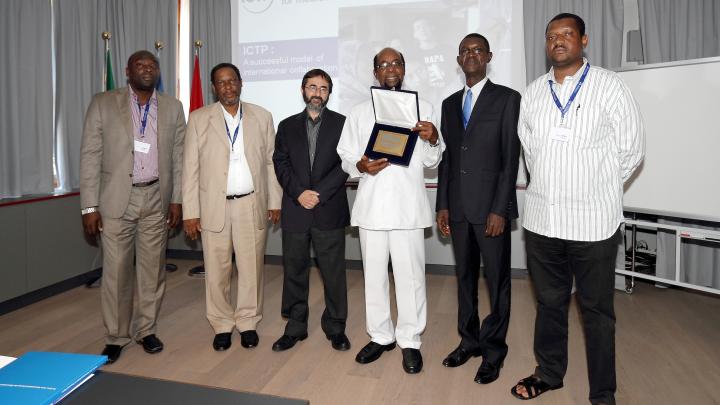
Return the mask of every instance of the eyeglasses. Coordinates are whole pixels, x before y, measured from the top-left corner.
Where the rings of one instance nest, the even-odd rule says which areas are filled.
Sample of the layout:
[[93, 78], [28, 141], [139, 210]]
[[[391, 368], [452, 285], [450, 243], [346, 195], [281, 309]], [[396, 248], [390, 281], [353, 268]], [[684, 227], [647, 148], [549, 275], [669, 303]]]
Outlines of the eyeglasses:
[[404, 66], [404, 62], [403, 62], [399, 60], [395, 60], [391, 62], [383, 62], [375, 66], [375, 68], [381, 71], [384, 71], [390, 67], [397, 68], [405, 67]]
[[231, 80], [221, 81], [215, 81], [214, 83], [217, 87], [221, 88], [228, 87], [233, 87], [237, 86], [240, 81], [236, 79], [229, 79]]
[[317, 93], [318, 91], [322, 94], [328, 94], [329, 92], [329, 88], [325, 86], [319, 86], [319, 87], [313, 84], [314, 85], [309, 85], [304, 88], [307, 90], [313, 93]]
[[476, 47], [471, 49], [465, 48], [461, 49], [459, 53], [461, 54], [459, 55], [463, 57], [467, 56], [472, 53], [474, 55], [480, 55], [480, 54], [488, 52], [488, 51], [483, 48], [479, 47]]

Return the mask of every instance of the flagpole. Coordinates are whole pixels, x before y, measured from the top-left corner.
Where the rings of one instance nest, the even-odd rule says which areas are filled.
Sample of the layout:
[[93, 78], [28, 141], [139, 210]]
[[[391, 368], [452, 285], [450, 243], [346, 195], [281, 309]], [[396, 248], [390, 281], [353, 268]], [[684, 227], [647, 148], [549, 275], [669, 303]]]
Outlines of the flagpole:
[[156, 55], [158, 63], [158, 66], [160, 70], [157, 82], [155, 88], [157, 91], [164, 92], [164, 86], [162, 77], [161, 60], [161, 51], [165, 46], [163, 42], [157, 39], [154, 44], [156, 51]]
[[[162, 41], [159, 40], [155, 41], [154, 46], [156, 50], [156, 55], [158, 59], [158, 64], [160, 61], [160, 57], [161, 51], [164, 47], [164, 43]], [[178, 268], [176, 264], [166, 262], [165, 266], [165, 270], [168, 272], [173, 272], [177, 270]], [[163, 79], [158, 79], [161, 80]]]
[[[188, 275], [193, 278], [204, 278], [206, 273], [205, 272], [204, 262], [203, 264], [196, 266], [192, 268], [188, 271]], [[200, 40], [194, 40], [194, 59], [199, 57], [199, 49], [203, 46], [203, 42]], [[193, 79], [196, 73], [193, 67]], [[192, 86], [191, 88], [191, 105], [192, 103]], [[194, 62], [193, 65], [195, 67]]]
[[102, 91], [106, 91], [107, 87], [107, 71], [108, 67], [107, 65], [108, 61], [107, 58], [107, 54], [109, 50], [109, 41], [111, 37], [111, 33], [106, 31], [101, 33], [101, 37], [104, 42], [104, 54], [103, 52], [104, 67], [102, 77]]
[[164, 44], [163, 42], [158, 40], [154, 44], [156, 51], [156, 55], [158, 58], [159, 60], [160, 56], [160, 51], [164, 48]]
[[[101, 33], [101, 37], [104, 42], [104, 51], [103, 53], [104, 67], [102, 75], [102, 92], [105, 92], [107, 89], [106, 81], [107, 83], [107, 69], [108, 61], [107, 54], [109, 50], [109, 41], [111, 37], [111, 33], [106, 31]], [[100, 267], [100, 271], [101, 271], [99, 275], [90, 277], [86, 282], [85, 285], [88, 288], [96, 288], [101, 286], [102, 282], [102, 267]], [[98, 254], [102, 253], [102, 245], [100, 245], [100, 251]]]

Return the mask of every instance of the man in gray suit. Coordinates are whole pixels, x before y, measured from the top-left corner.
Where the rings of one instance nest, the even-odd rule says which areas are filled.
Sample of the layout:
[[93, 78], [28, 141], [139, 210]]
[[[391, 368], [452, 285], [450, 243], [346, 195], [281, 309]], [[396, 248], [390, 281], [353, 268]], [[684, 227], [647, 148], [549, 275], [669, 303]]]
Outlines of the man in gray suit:
[[[84, 230], [91, 237], [101, 236], [103, 255], [103, 278], [101, 294], [103, 318], [106, 330], [106, 346], [102, 353], [108, 356], [108, 363], [116, 362], [123, 348], [134, 338], [149, 353], [162, 352], [163, 344], [156, 336], [156, 320], [165, 289], [165, 252], [167, 241], [167, 228], [174, 228], [179, 223], [181, 215], [181, 195], [182, 159], [185, 130], [185, 119], [181, 103], [174, 98], [154, 91], [159, 75], [158, 59], [152, 53], [143, 50], [130, 55], [126, 69], [128, 87], [97, 94], [93, 97], [86, 114], [81, 149], [80, 178], [81, 210]], [[134, 293], [137, 293], [137, 308], [133, 311]], [[135, 270], [132, 262], [136, 258]]]

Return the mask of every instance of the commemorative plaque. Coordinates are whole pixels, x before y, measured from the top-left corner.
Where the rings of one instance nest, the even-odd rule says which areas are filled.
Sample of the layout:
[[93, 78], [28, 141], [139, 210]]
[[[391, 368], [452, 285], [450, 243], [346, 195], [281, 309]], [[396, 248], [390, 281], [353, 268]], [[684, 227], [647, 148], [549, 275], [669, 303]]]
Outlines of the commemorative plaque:
[[371, 87], [371, 93], [375, 117], [375, 124], [366, 148], [365, 155], [374, 160], [384, 158], [388, 159], [389, 163], [408, 167], [419, 135], [411, 130], [419, 120], [419, 105], [417, 92], [402, 90], [390, 90], [378, 87]]

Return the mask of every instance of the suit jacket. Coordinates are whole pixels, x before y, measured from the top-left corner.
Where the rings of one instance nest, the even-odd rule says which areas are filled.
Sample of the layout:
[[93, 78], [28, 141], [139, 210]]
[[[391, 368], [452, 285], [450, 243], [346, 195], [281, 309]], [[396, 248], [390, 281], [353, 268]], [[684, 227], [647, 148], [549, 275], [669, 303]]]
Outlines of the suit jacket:
[[[190, 114], [186, 139], [183, 181], [183, 219], [200, 218], [202, 229], [219, 233], [225, 226], [226, 193], [230, 153], [230, 147], [221, 104], [217, 102], [194, 111]], [[267, 209], [280, 209], [280, 202], [282, 191], [277, 181], [272, 161], [272, 157], [274, 149], [275, 133], [272, 117], [268, 111], [257, 105], [241, 102], [243, 115], [242, 121], [244, 153], [247, 160], [253, 182], [256, 201], [254, 214], [256, 229], [264, 229], [267, 224]]]
[[[345, 185], [348, 175], [342, 170], [340, 158], [336, 150], [346, 117], [326, 108], [323, 113], [318, 135], [314, 160], [311, 170], [309, 156], [309, 147], [307, 133], [307, 111], [291, 116], [280, 122], [275, 143], [275, 150], [273, 160], [277, 178], [283, 190], [281, 229], [292, 232], [304, 232], [313, 227], [322, 230], [338, 229], [349, 225], [349, 210]], [[318, 191], [320, 202], [313, 210], [304, 209], [297, 200], [300, 194], [307, 189]]]
[[463, 129], [462, 103], [463, 89], [443, 100], [442, 108], [441, 129], [447, 146], [439, 168], [438, 187], [436, 210], [449, 209], [451, 221], [468, 221], [475, 224], [485, 224], [488, 215], [492, 212], [508, 219], [518, 218], [516, 191], [516, 182], [519, 160], [519, 142], [517, 131], [520, 101], [520, 94], [512, 89], [495, 84], [488, 80], [484, 86], [474, 106], [467, 128]]
[[[131, 113], [128, 98], [128, 88], [124, 87], [110, 91], [96, 94], [92, 99], [86, 114], [81, 147], [80, 180], [81, 208], [98, 206], [101, 215], [113, 218], [122, 217], [128, 205], [133, 181], [134, 149], [134, 137]], [[182, 176], [183, 145], [186, 127], [182, 104], [173, 97], [158, 92], [158, 119], [157, 126], [158, 170], [163, 212], [167, 212], [168, 204], [173, 203], [181, 204], [182, 200], [181, 180]]]

